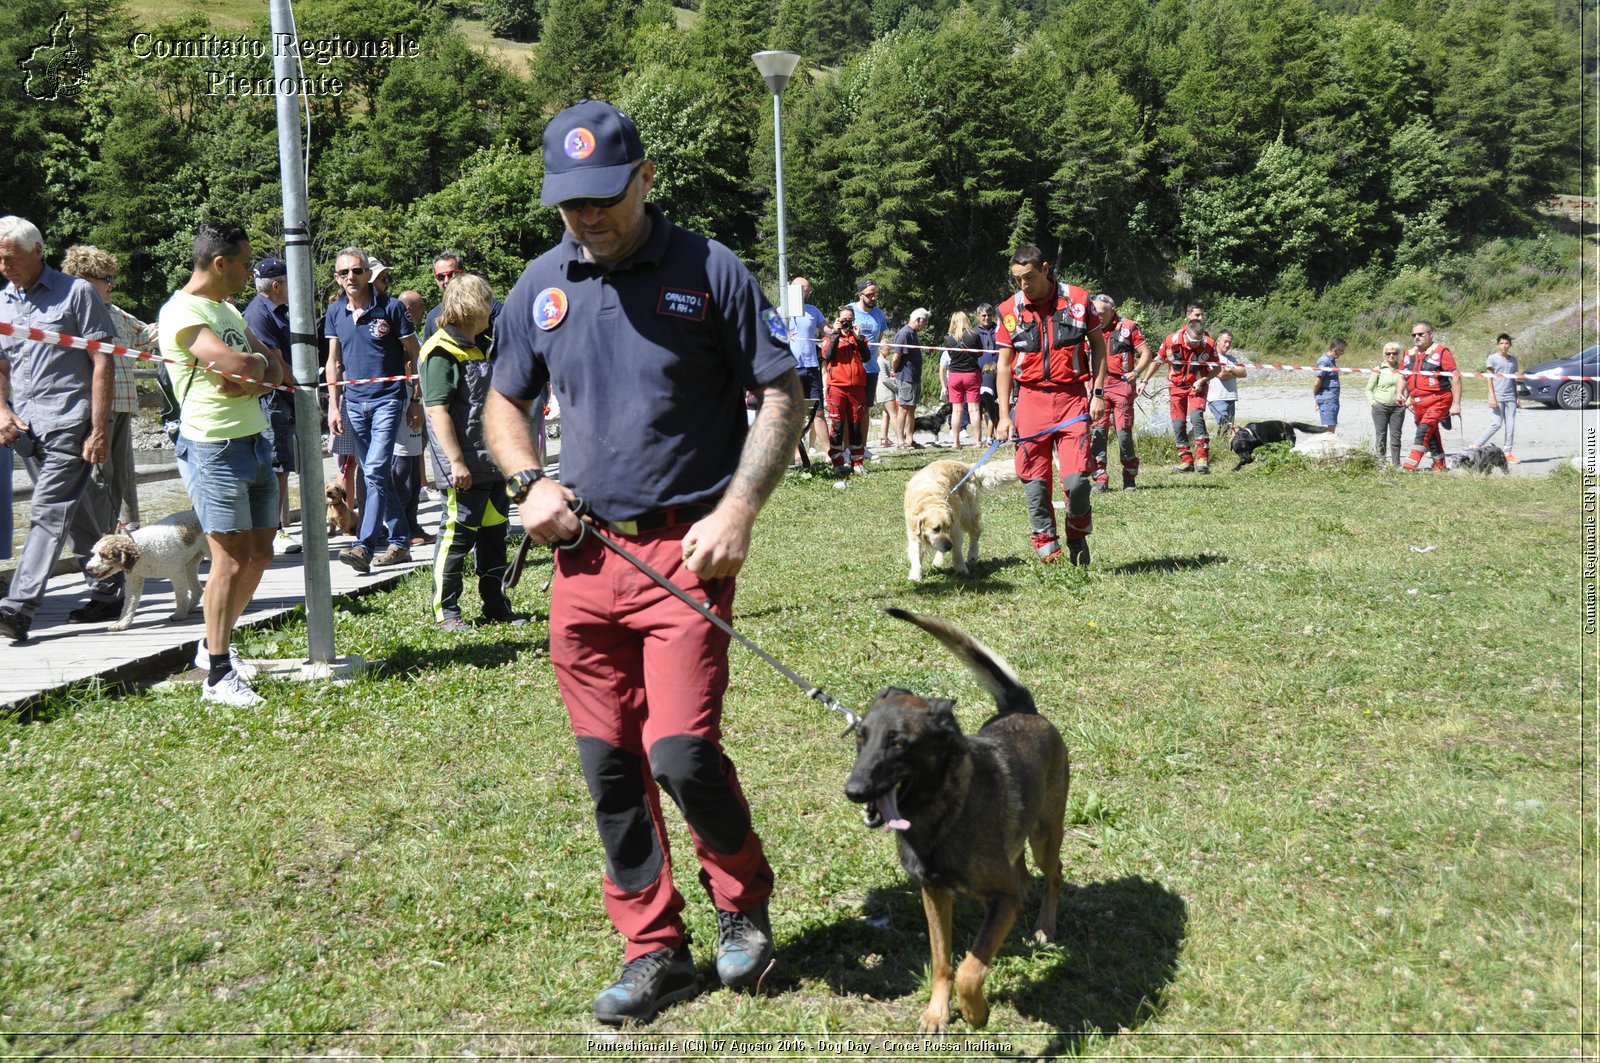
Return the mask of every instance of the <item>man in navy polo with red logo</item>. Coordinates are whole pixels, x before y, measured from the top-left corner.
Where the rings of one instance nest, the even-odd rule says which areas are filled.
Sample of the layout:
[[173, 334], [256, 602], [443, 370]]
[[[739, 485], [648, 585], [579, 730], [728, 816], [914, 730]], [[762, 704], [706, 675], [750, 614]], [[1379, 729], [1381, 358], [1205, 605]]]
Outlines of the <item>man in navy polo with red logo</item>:
[[[331, 385], [328, 417], [331, 433], [353, 435], [366, 484], [357, 543], [340, 552], [339, 559], [363, 574], [373, 567], [410, 562], [410, 529], [403, 500], [391, 474], [394, 445], [404, 418], [414, 429], [422, 426], [423, 410], [418, 381], [402, 379], [416, 370], [420, 348], [406, 305], [370, 284], [369, 257], [361, 248], [347, 247], [336, 255], [335, 276], [347, 297], [329, 305], [324, 332], [330, 342], [327, 377]], [[338, 383], [370, 380], [374, 383]]]
[[1018, 437], [1015, 466], [1023, 484], [1035, 555], [1046, 565], [1058, 561], [1061, 555], [1052, 502], [1052, 456], [1059, 465], [1066, 502], [1065, 522], [1069, 561], [1084, 567], [1091, 561], [1086, 539], [1092, 528], [1090, 423], [1103, 417], [1107, 354], [1100, 319], [1083, 288], [1058, 281], [1039, 248], [1025, 244], [1011, 257], [1010, 272], [1019, 291], [1000, 304], [995, 340], [998, 349], [997, 392], [1002, 397], [1010, 394], [1013, 378], [1021, 385], [1014, 413], [1001, 400], [997, 435], [1002, 439], [1012, 438], [1014, 415]]
[[[675, 226], [646, 198], [656, 175], [632, 120], [602, 101], [585, 100], [552, 118], [543, 135], [543, 205], [557, 205], [569, 236], [528, 266], [505, 302], [496, 334], [496, 366], [485, 417], [488, 440], [528, 534], [538, 543], [581, 542], [557, 553], [550, 611], [550, 657], [573, 729], [605, 856], [604, 895], [607, 914], [626, 941], [622, 974], [594, 1000], [601, 1023], [642, 1022], [701, 988], [672, 878], [660, 792], [665, 789], [689, 824], [702, 880], [718, 912], [717, 974], [726, 986], [755, 986], [774, 956], [767, 902], [774, 882], [732, 762], [722, 750], [720, 718], [728, 677], [728, 637], [600, 542], [604, 535], [728, 619], [756, 515], [784, 473], [799, 438], [805, 411], [784, 325], [744, 266], [726, 247]], [[543, 477], [525, 411], [548, 381], [563, 410], [561, 484]], [[579, 498], [593, 509], [592, 523], [583, 526], [568, 505]], [[752, 425], [746, 423], [744, 391], [763, 398]]]

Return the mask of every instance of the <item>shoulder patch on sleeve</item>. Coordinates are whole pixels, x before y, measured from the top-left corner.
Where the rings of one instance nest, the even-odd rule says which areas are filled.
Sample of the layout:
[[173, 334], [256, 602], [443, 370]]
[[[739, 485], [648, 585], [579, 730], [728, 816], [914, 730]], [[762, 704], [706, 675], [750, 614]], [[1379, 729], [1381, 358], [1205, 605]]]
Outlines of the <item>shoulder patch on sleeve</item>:
[[779, 343], [786, 344], [790, 341], [786, 324], [777, 310], [773, 308], [768, 308], [762, 312], [762, 317], [770, 334]]

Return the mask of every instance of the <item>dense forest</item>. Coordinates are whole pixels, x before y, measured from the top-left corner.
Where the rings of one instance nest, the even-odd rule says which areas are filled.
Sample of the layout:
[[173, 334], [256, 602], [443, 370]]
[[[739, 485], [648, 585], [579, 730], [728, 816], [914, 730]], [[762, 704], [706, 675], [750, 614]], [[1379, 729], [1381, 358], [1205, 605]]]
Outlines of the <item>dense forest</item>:
[[[337, 43], [306, 54], [305, 74], [324, 88], [308, 96], [309, 187], [320, 285], [339, 246], [359, 243], [390, 263], [402, 283], [425, 290], [434, 250], [457, 248], [502, 291], [559, 233], [558, 215], [537, 205], [543, 116], [585, 95], [611, 99], [634, 117], [660, 170], [654, 197], [675, 220], [726, 241], [777, 291], [771, 99], [748, 57], [773, 46], [805, 57], [782, 98], [789, 269], [811, 276], [822, 304], [849, 297], [853, 278], [870, 272], [900, 316], [919, 303], [940, 312], [1004, 294], [1005, 258], [1018, 242], [1038, 243], [1071, 279], [1157, 305], [1192, 296], [1250, 301], [1288, 290], [1370, 292], [1489, 242], [1528, 239], [1535, 210], [1554, 192], [1584, 193], [1592, 130], [1579, 132], [1580, 96], [1591, 92], [1593, 0], [976, 0], [702, 0], [690, 10], [659, 0], [489, 0], [472, 5], [384, 0], [305, 0], [294, 5], [302, 40]], [[10, 0], [0, 11], [0, 126], [9, 132], [0, 164], [1, 209], [39, 222], [53, 258], [71, 242], [92, 241], [123, 258], [119, 303], [149, 315], [187, 272], [188, 241], [201, 218], [242, 221], [263, 253], [282, 247], [274, 99], [242, 91], [273, 74], [265, 2], [250, 30], [216, 30], [201, 14], [149, 23], [116, 0], [63, 9], [55, 0]], [[467, 14], [536, 44], [514, 67], [470, 45], [459, 26]], [[70, 33], [42, 51], [64, 9]]]

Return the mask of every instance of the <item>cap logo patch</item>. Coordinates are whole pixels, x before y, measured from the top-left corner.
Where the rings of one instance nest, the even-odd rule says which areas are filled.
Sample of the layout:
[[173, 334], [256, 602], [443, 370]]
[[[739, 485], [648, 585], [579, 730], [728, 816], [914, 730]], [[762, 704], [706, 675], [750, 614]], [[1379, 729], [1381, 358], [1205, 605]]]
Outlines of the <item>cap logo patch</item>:
[[549, 331], [557, 327], [565, 318], [568, 308], [568, 298], [564, 291], [558, 288], [550, 287], [540, 292], [535, 299], [533, 310], [534, 323], [541, 331]]
[[584, 160], [594, 152], [596, 145], [595, 135], [587, 128], [580, 126], [572, 130], [566, 135], [563, 146], [566, 155], [573, 160]]

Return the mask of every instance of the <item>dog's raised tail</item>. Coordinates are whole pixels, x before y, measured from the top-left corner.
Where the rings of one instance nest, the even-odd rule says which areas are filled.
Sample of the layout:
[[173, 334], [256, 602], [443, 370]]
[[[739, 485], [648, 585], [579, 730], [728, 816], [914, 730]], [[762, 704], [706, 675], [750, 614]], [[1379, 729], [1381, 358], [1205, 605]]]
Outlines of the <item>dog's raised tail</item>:
[[1331, 433], [1336, 430], [1336, 426], [1304, 423], [1300, 422], [1289, 422], [1291, 426], [1298, 431], [1315, 434], [1320, 433]]
[[973, 481], [981, 490], [988, 490], [1003, 484], [1018, 480], [1015, 464], [1011, 459], [987, 462], [979, 467], [973, 475]]
[[916, 625], [931, 634], [966, 664], [984, 688], [994, 697], [1000, 714], [1013, 713], [1037, 713], [1037, 708], [1031, 692], [1023, 685], [1012, 668], [1003, 658], [960, 628], [942, 618], [891, 607], [885, 610], [889, 615]]

